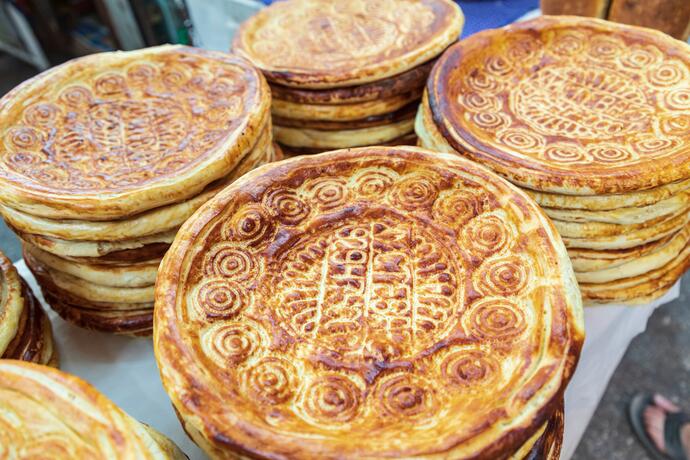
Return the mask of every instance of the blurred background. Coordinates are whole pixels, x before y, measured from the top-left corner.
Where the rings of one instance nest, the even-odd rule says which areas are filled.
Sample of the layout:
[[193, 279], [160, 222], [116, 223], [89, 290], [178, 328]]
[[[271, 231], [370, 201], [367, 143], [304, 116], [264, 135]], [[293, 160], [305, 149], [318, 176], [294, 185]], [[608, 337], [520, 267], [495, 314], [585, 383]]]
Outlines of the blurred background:
[[[77, 56], [116, 49], [129, 50], [166, 43], [184, 44], [226, 51], [234, 33], [241, 21], [272, 1], [240, 0], [0, 0], [0, 97], [18, 84], [43, 70]], [[579, 460], [590, 459], [634, 460], [648, 458], [646, 452], [636, 443], [625, 417], [625, 406], [636, 391], [660, 391], [672, 397], [684, 407], [690, 409], [690, 283], [690, 275], [686, 275], [680, 297], [657, 310], [650, 320], [647, 331], [636, 338], [617, 369], [574, 457]], [[467, 18], [463, 37], [487, 28], [499, 27], [520, 19], [538, 15], [540, 6], [546, 13], [588, 15], [657, 28], [685, 41], [690, 30], [690, 0], [542, 0], [542, 4], [537, 0], [458, 0]], [[21, 256], [19, 245], [14, 235], [0, 221], [0, 249], [16, 262]]]

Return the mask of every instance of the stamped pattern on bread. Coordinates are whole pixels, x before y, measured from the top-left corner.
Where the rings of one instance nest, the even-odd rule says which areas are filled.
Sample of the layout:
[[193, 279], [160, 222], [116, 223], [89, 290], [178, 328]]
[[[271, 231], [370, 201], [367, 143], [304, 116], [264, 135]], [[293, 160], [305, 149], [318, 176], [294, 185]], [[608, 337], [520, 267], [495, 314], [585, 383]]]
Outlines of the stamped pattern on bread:
[[[690, 76], [687, 63], [676, 59], [669, 59], [661, 49], [652, 45], [629, 47], [623, 40], [605, 33], [586, 34], [582, 32], [556, 28], [542, 32], [537, 40], [526, 34], [511, 34], [502, 46], [506, 51], [496, 57], [491, 46], [469, 57], [473, 63], [462, 77], [458, 78], [457, 101], [466, 110], [463, 125], [470, 135], [489, 143], [557, 164], [597, 165], [635, 162], [659, 155], [671, 155], [682, 146], [678, 131], [672, 125], [681, 121], [668, 112], [661, 121], [655, 114], [659, 111], [657, 104], [664, 110], [681, 112], [690, 108], [690, 91], [685, 84]], [[517, 86], [509, 83], [516, 75], [522, 77]], [[658, 132], [655, 137], [645, 133]], [[640, 79], [640, 69], [646, 70]]]
[[[432, 73], [428, 87], [430, 108], [441, 133], [458, 152], [466, 152], [513, 181], [533, 188], [564, 192], [564, 180], [575, 184], [571, 189], [590, 187], [577, 193], [613, 193], [652, 186], [641, 177], [657, 160], [669, 165], [663, 184], [684, 177], [675, 167], [688, 152], [690, 97], [690, 62], [687, 58], [687, 45], [652, 31], [585, 18], [542, 17], [534, 20], [480, 33], [453, 46], [439, 60]], [[570, 178], [576, 173], [587, 173], [588, 177]]]
[[244, 94], [249, 91], [248, 70], [238, 66], [219, 65], [217, 60], [190, 53], [170, 66], [168, 62], [170, 57], [164, 54], [152, 55], [147, 64], [133, 63], [120, 69], [92, 74], [82, 69], [74, 84], [58, 91], [46, 87], [40, 103], [27, 102], [26, 107], [3, 136], [4, 152], [2, 161], [8, 170], [5, 174], [19, 174], [43, 187], [64, 190], [99, 190], [137, 187], [153, 178], [173, 175], [182, 171], [220, 143], [242, 120]]
[[[479, 167], [449, 156], [396, 149], [395, 157], [364, 150], [335, 154], [339, 161], [300, 158], [282, 166], [255, 171], [250, 178], [221, 193], [188, 228], [200, 232], [179, 241], [196, 249], [169, 257], [184, 265], [184, 282], [170, 289], [161, 284], [158, 292], [178, 292], [175, 312], [161, 303], [158, 337], [175, 329], [181, 341], [157, 341], [160, 361], [179, 353], [205, 371], [194, 376], [195, 384], [220, 389], [193, 393], [196, 406], [232, 400], [233, 414], [260, 430], [276, 428], [309, 444], [324, 435], [343, 448], [341, 433], [369, 433], [375, 430], [384, 452], [395, 452], [400, 441], [408, 454], [442, 440], [451, 444], [464, 437], [480, 444], [482, 437], [499, 420], [511, 420], [517, 412], [536, 403], [522, 389], [549, 398], [546, 382], [568, 377], [570, 347], [579, 348], [570, 295], [560, 288], [573, 281], [572, 272], [555, 266], [567, 262], [565, 251], [554, 247], [555, 232], [541, 212], [520, 193]], [[399, 433], [412, 423], [420, 429], [413, 440], [399, 440]], [[220, 413], [210, 415], [209, 423], [222, 425], [229, 420]], [[188, 373], [184, 366], [173, 369], [163, 364], [164, 373]], [[164, 279], [174, 273], [163, 267]], [[445, 423], [460, 418], [463, 424]], [[542, 353], [549, 359], [532, 359]]]

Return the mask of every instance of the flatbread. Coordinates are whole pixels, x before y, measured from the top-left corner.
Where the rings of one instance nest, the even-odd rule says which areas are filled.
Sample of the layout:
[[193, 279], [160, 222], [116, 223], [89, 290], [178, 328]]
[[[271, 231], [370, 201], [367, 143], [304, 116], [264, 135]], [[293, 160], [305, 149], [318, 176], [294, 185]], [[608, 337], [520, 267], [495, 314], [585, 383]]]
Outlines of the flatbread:
[[154, 348], [164, 386], [191, 437], [213, 458], [319, 456], [350, 458], [415, 457], [450, 458], [504, 458], [519, 450], [551, 417], [558, 407], [583, 343], [583, 321], [579, 293], [566, 250], [548, 218], [527, 195], [489, 171], [456, 155], [445, 155], [411, 147], [369, 147], [294, 158], [255, 169], [217, 195], [184, 224], [160, 267], [156, 288]]
[[380, 80], [406, 72], [436, 57], [460, 36], [464, 20], [461, 10], [453, 1], [446, 0], [351, 0], [346, 2], [335, 0], [291, 0], [287, 2], [276, 2], [260, 11], [242, 24], [233, 41], [233, 51], [247, 58], [262, 71], [270, 81], [292, 87], [318, 89], [357, 85]]
[[76, 377], [49, 367], [13, 360], [1, 360], [0, 365], [0, 405], [3, 409], [0, 415], [2, 442], [0, 446], [0, 458], [50, 458], [57, 459], [108, 458], [154, 460], [182, 460], [187, 457], [170, 441], [160, 441], [160, 434], [153, 436], [147, 428], [129, 416], [88, 383]]
[[199, 194], [206, 185], [228, 174], [250, 150], [269, 117], [270, 91], [261, 73], [243, 59], [229, 54], [176, 45], [150, 48], [128, 52], [100, 53], [76, 59], [46, 71], [26, 81], [0, 99], [0, 203], [30, 214], [55, 219], [110, 220], [127, 217], [154, 208], [178, 202]]
[[571, 195], [592, 195], [636, 192], [688, 179], [690, 175], [690, 123], [687, 112], [690, 107], [690, 46], [657, 31], [595, 19], [570, 16], [544, 16], [475, 34], [449, 48], [434, 66], [427, 85], [433, 119], [443, 135], [454, 148], [520, 186], [534, 190]]

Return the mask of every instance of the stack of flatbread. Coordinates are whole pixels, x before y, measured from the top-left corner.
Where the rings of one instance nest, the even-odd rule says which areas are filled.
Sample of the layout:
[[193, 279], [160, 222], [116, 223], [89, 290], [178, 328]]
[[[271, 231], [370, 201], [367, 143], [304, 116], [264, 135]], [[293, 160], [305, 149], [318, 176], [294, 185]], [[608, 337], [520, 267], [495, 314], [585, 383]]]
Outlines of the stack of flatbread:
[[134, 420], [88, 383], [76, 377], [49, 367], [12, 360], [0, 360], [0, 427], [0, 459], [29, 458], [72, 459], [100, 458], [156, 460], [183, 460], [187, 458], [174, 443], [150, 427]]
[[24, 243], [25, 260], [37, 279], [49, 304], [64, 318], [80, 326], [108, 332], [147, 335], [151, 333], [154, 284], [159, 263], [180, 225], [205, 201], [242, 174], [274, 158], [270, 120], [270, 92], [262, 74], [243, 59], [231, 55], [178, 46], [165, 46], [132, 52], [100, 54], [74, 60], [27, 81], [0, 99], [0, 203], [0, 212]]
[[527, 190], [550, 216], [566, 244], [586, 303], [643, 303], [659, 297], [679, 279], [690, 263], [690, 46], [655, 31], [598, 20], [570, 17], [544, 17], [500, 29], [479, 33], [453, 46], [440, 58], [431, 75], [415, 127], [422, 145], [442, 151], [454, 151], [482, 163]]
[[51, 324], [40, 304], [27, 284], [20, 276], [12, 263], [4, 254], [0, 253], [0, 358], [21, 360], [58, 367], [58, 353], [53, 340]]
[[529, 196], [485, 168], [460, 157], [411, 147], [365, 147], [294, 158], [255, 169], [214, 197], [183, 225], [161, 266], [156, 291], [154, 349], [164, 385], [188, 434], [213, 458], [330, 458], [468, 458], [558, 459], [562, 434], [562, 396], [578, 361], [584, 337], [582, 303], [566, 249], [549, 219]]
[[242, 25], [233, 43], [234, 51], [250, 60], [263, 71], [271, 86], [273, 99], [272, 106], [275, 139], [283, 146], [286, 155], [321, 152], [329, 149], [382, 144], [414, 144], [416, 140], [413, 127], [415, 112], [434, 59], [460, 36], [464, 19], [460, 9], [451, 0], [290, 0], [276, 3], [262, 10]]

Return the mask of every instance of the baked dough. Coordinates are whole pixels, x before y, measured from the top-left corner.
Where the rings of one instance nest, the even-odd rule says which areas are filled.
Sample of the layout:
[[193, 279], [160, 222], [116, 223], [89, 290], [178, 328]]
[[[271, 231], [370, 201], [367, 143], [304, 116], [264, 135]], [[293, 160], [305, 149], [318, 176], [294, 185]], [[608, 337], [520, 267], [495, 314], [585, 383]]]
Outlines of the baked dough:
[[20, 85], [0, 99], [0, 200], [3, 204], [34, 215], [56, 219], [111, 220], [130, 216], [154, 208], [181, 201], [198, 194], [208, 184], [226, 175], [248, 152], [269, 117], [270, 91], [261, 73], [243, 59], [228, 54], [180, 46], [163, 46], [128, 52], [101, 53], [76, 59], [42, 73]]
[[233, 50], [246, 58], [263, 71], [269, 80], [284, 85], [301, 88], [333, 88], [363, 84], [401, 74], [434, 58], [459, 37], [464, 19], [459, 7], [451, 0], [350, 0], [345, 2], [337, 0], [291, 0], [271, 4], [243, 23], [234, 39]]
[[505, 458], [519, 450], [555, 413], [579, 355], [583, 338], [581, 299], [566, 251], [550, 220], [526, 194], [472, 161], [412, 147], [368, 147], [300, 157], [257, 168], [220, 192], [183, 225], [160, 267], [155, 298], [154, 347], [164, 385], [188, 433], [212, 458], [313, 458], [315, 451], [323, 458]]
[[166, 460], [182, 460], [187, 458], [171, 441], [130, 417], [88, 383], [76, 377], [49, 367], [12, 360], [0, 360], [0, 427], [0, 458], [49, 458], [59, 460], [95, 458]]
[[589, 18], [547, 16], [497, 29], [480, 32], [452, 46], [434, 65], [427, 87], [433, 119], [442, 134], [455, 150], [489, 167], [514, 183], [530, 189], [568, 195], [591, 195], [635, 192], [661, 186], [690, 177], [690, 119], [687, 115], [690, 105], [690, 46], [656, 31]]

